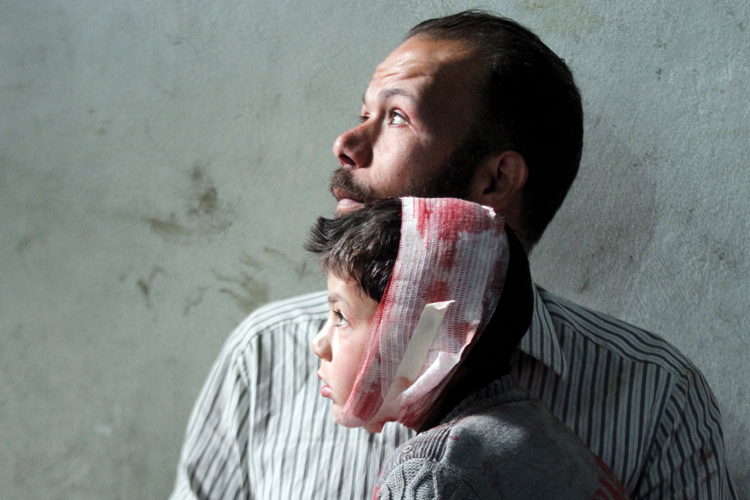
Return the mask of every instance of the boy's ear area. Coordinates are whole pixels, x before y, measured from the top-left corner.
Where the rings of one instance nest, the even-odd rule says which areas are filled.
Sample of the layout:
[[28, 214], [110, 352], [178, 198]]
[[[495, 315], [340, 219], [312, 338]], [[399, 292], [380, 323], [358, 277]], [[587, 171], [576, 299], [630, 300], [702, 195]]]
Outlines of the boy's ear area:
[[512, 227], [519, 228], [522, 192], [528, 177], [528, 168], [525, 160], [521, 154], [512, 150], [486, 156], [478, 165], [470, 187], [470, 200], [492, 208], [499, 214], [503, 216]]

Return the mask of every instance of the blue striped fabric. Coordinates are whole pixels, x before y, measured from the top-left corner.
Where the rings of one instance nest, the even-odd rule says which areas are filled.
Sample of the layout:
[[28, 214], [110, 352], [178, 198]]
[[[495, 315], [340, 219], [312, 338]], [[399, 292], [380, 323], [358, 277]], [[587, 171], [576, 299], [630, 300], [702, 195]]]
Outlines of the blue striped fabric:
[[[187, 428], [172, 499], [372, 499], [377, 475], [386, 455], [414, 434], [406, 428], [389, 423], [379, 435], [371, 435], [361, 429], [347, 429], [334, 425], [329, 401], [321, 397], [316, 373], [319, 361], [308, 346], [328, 315], [327, 293], [320, 292], [270, 304], [251, 314], [228, 339], [198, 399]], [[541, 400], [609, 465], [634, 499], [737, 499], [726, 468], [720, 417], [716, 402], [703, 376], [683, 355], [659, 337], [607, 316], [587, 310], [539, 289], [535, 296], [535, 312], [530, 330], [522, 341], [515, 358], [514, 373], [519, 385]]]

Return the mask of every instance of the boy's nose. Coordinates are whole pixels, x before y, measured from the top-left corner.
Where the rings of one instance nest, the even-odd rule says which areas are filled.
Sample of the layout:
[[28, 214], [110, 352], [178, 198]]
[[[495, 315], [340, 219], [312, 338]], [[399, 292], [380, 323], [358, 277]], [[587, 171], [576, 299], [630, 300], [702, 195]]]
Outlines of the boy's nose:
[[317, 356], [323, 360], [330, 361], [331, 359], [331, 355], [330, 344], [328, 340], [328, 321], [324, 326], [315, 336], [312, 341], [312, 350]]

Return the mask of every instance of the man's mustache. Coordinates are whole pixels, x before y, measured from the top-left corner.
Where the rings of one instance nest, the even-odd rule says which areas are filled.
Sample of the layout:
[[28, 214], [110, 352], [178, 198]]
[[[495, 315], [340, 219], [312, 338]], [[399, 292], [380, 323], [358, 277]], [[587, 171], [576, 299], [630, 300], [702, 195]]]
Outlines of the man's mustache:
[[334, 172], [331, 179], [329, 188], [334, 197], [337, 190], [345, 193], [346, 197], [362, 202], [367, 202], [373, 200], [373, 190], [366, 186], [359, 184], [355, 181], [351, 170], [341, 167]]

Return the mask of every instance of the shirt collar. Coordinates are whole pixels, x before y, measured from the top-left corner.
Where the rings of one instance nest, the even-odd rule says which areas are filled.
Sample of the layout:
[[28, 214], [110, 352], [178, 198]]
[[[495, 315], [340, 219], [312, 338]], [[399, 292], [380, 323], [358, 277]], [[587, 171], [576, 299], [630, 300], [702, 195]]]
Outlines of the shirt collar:
[[553, 369], [565, 382], [568, 377], [568, 365], [561, 347], [549, 312], [540, 295], [536, 285], [533, 288], [534, 310], [530, 327], [518, 345], [518, 349]]

